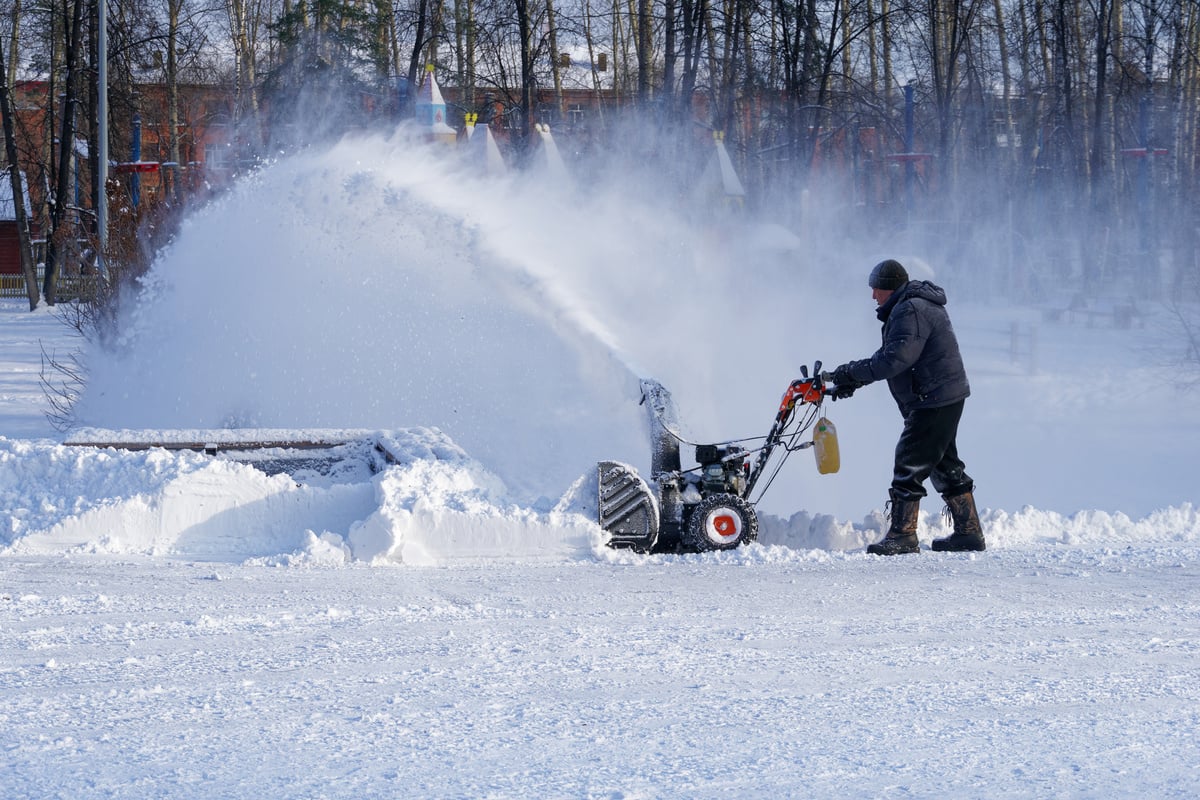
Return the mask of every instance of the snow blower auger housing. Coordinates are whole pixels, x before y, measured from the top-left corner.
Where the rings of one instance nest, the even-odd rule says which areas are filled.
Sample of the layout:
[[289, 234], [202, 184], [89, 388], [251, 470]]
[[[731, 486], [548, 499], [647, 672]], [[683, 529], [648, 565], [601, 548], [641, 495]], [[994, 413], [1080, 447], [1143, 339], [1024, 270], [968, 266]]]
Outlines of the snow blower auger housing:
[[[651, 479], [644, 479], [633, 466], [618, 461], [603, 461], [598, 464], [598, 523], [608, 533], [607, 545], [645, 553], [718, 550], [730, 549], [757, 540], [759, 521], [754, 507], [791, 452], [813, 446], [813, 440], [802, 441], [800, 437], [816, 423], [824, 397], [831, 395], [817, 361], [810, 378], [806, 367], [801, 370], [803, 377], [792, 382], [784, 394], [772, 428], [756, 449], [747, 449], [738, 442], [693, 445], [697, 466], [684, 471], [681, 465], [680, 444], [688, 444], [675, 432], [679, 429], [675, 407], [669, 392], [655, 380], [642, 379], [641, 386], [649, 420], [651, 447]], [[797, 407], [810, 406], [808, 413], [796, 414]]]

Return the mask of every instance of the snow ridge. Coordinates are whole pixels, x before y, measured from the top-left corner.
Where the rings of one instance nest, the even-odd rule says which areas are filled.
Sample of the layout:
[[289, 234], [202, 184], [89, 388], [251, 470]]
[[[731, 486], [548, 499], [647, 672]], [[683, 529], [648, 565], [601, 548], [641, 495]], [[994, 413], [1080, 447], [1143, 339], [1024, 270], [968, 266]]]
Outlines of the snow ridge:
[[[430, 565], [499, 561], [557, 561], [641, 558], [605, 552], [594, 519], [595, 476], [581, 476], [558, 501], [530, 506], [514, 502], [505, 484], [438, 429], [413, 428], [379, 433], [376, 438], [390, 460], [370, 466], [371, 448], [345, 446], [341, 463], [320, 474], [266, 472], [231, 458], [188, 451], [104, 449], [0, 438], [0, 499], [7, 510], [0, 520], [0, 553], [33, 554], [84, 552], [169, 555], [235, 563], [274, 558], [280, 563], [343, 563]], [[1032, 508], [1014, 512], [984, 508], [982, 516], [990, 548], [1078, 544], [1193, 543], [1200, 541], [1200, 514], [1186, 502], [1138, 519], [1091, 509], [1068, 516]], [[857, 523], [800, 512], [786, 519], [764, 514], [758, 546], [734, 553], [710, 554], [699, 558], [750, 562], [812, 558], [811, 552], [857, 551], [879, 536], [885, 522], [878, 510]], [[925, 511], [919, 532], [923, 542], [948, 533], [948, 519], [935, 511]]]

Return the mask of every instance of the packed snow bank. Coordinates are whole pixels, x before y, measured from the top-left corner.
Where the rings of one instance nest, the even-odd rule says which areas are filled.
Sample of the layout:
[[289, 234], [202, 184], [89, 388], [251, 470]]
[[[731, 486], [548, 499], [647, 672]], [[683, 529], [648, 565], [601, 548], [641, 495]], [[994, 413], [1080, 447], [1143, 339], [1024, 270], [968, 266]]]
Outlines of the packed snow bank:
[[[979, 511], [989, 548], [1019, 547], [1035, 544], [1101, 544], [1110, 545], [1152, 542], [1180, 543], [1200, 541], [1200, 514], [1191, 503], [1165, 508], [1136, 520], [1124, 514], [1092, 510], [1066, 515], [1028, 507], [1018, 512], [984, 508]], [[881, 510], [866, 516], [861, 524], [839, 521], [830, 515], [811, 515], [802, 511], [785, 520], [768, 515], [761, 518], [759, 543], [782, 545], [793, 549], [846, 550], [861, 549], [881, 536], [888, 525]], [[923, 543], [948, 535], [952, 530], [951, 520], [941, 509], [940, 498], [926, 502], [928, 509], [921, 512], [918, 534]]]
[[481, 559], [573, 559], [589, 554], [598, 541], [599, 528], [582, 515], [565, 507], [540, 511], [508, 504], [504, 484], [436, 429], [411, 429], [377, 435], [392, 460], [368, 469], [372, 449], [363, 443], [341, 454], [340, 463], [299, 483], [301, 472], [269, 474], [249, 464], [190, 451], [98, 449], [0, 438], [0, 498], [7, 509], [0, 534], [0, 551], [11, 553], [91, 552], [172, 555], [234, 562], [271, 557], [323, 562], [348, 560], [429, 564]]
[[561, 508], [544, 513], [508, 503], [504, 484], [441, 434], [414, 439], [410, 433], [387, 437], [382, 441], [391, 453], [400, 449], [408, 455], [404, 463], [385, 471], [376, 482], [377, 511], [351, 527], [348, 538], [355, 559], [429, 565], [467, 558], [537, 560], [558, 560], [582, 557], [599, 544], [600, 529], [593, 521]]
[[[184, 450], [116, 450], [0, 438], [0, 500], [6, 510], [0, 520], [0, 552], [15, 554], [86, 552], [165, 555], [237, 563], [264, 559], [277, 563], [338, 563], [353, 561], [380, 564], [438, 565], [479, 561], [565, 561], [619, 556], [606, 553], [595, 517], [596, 478], [591, 472], [580, 477], [558, 501], [531, 506], [515, 503], [504, 483], [437, 429], [416, 428], [374, 434], [371, 438], [336, 446], [320, 470], [297, 461], [289, 471], [267, 474], [290, 456], [270, 449], [249, 462]], [[992, 549], [1037, 544], [1192, 542], [1200, 541], [1200, 516], [1190, 503], [1138, 519], [1093, 510], [1069, 516], [1029, 508], [1015, 513], [983, 509], [982, 517]], [[734, 560], [789, 559], [810, 551], [858, 550], [879, 537], [885, 521], [878, 510], [859, 523], [840, 522], [831, 516], [798, 513], [787, 519], [765, 515], [758, 547], [720, 557]], [[922, 515], [920, 535], [925, 542], [948, 531], [948, 521], [931, 505]], [[182, 432], [180, 442], [198, 434], [202, 440], [214, 438], [213, 432]]]
[[369, 483], [351, 483], [319, 488], [298, 484], [286, 475], [270, 476], [250, 466], [186, 451], [170, 452], [160, 449], [133, 452], [0, 440], [0, 481], [10, 516], [0, 535], [0, 543], [7, 551], [21, 553], [84, 551], [115, 553], [177, 554], [218, 559], [239, 559], [311, 549], [311, 539], [329, 531], [345, 533], [351, 523], [369, 513], [375, 499]]

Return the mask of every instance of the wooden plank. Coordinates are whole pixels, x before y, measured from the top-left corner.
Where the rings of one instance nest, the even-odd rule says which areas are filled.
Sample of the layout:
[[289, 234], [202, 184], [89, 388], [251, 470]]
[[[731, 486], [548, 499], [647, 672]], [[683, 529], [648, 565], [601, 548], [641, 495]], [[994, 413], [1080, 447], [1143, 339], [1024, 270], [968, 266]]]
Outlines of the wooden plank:
[[63, 443], [67, 446], [139, 451], [158, 448], [170, 451], [187, 451], [207, 452], [279, 449], [311, 450], [328, 449], [359, 441], [375, 441], [377, 431], [362, 429], [300, 429], [293, 431], [286, 429], [224, 429], [148, 430], [142, 431], [124, 430], [118, 431], [92, 428], [81, 430]]
[[209, 452], [266, 449], [329, 449], [353, 442], [358, 439], [349, 439], [342, 441], [280, 440], [212, 442], [184, 441], [175, 442], [163, 441], [74, 441], [64, 442], [65, 446], [134, 451], [143, 451], [157, 448], [172, 451], [188, 450]]

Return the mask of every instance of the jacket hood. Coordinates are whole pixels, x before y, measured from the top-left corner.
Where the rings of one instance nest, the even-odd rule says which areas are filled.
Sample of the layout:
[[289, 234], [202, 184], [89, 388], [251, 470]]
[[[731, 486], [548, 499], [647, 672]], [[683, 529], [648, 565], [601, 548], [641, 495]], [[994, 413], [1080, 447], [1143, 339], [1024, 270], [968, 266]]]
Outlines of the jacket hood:
[[886, 321], [895, 307], [900, 303], [913, 298], [920, 298], [940, 306], [946, 305], [947, 300], [944, 290], [940, 287], [928, 281], [914, 280], [907, 283], [902, 287], [894, 292], [890, 298], [876, 310], [877, 318], [881, 321]]
[[947, 299], [945, 292], [940, 286], [928, 281], [917, 280], [908, 282], [903, 291], [907, 297], [919, 297], [933, 303], [940, 305], [946, 305]]

